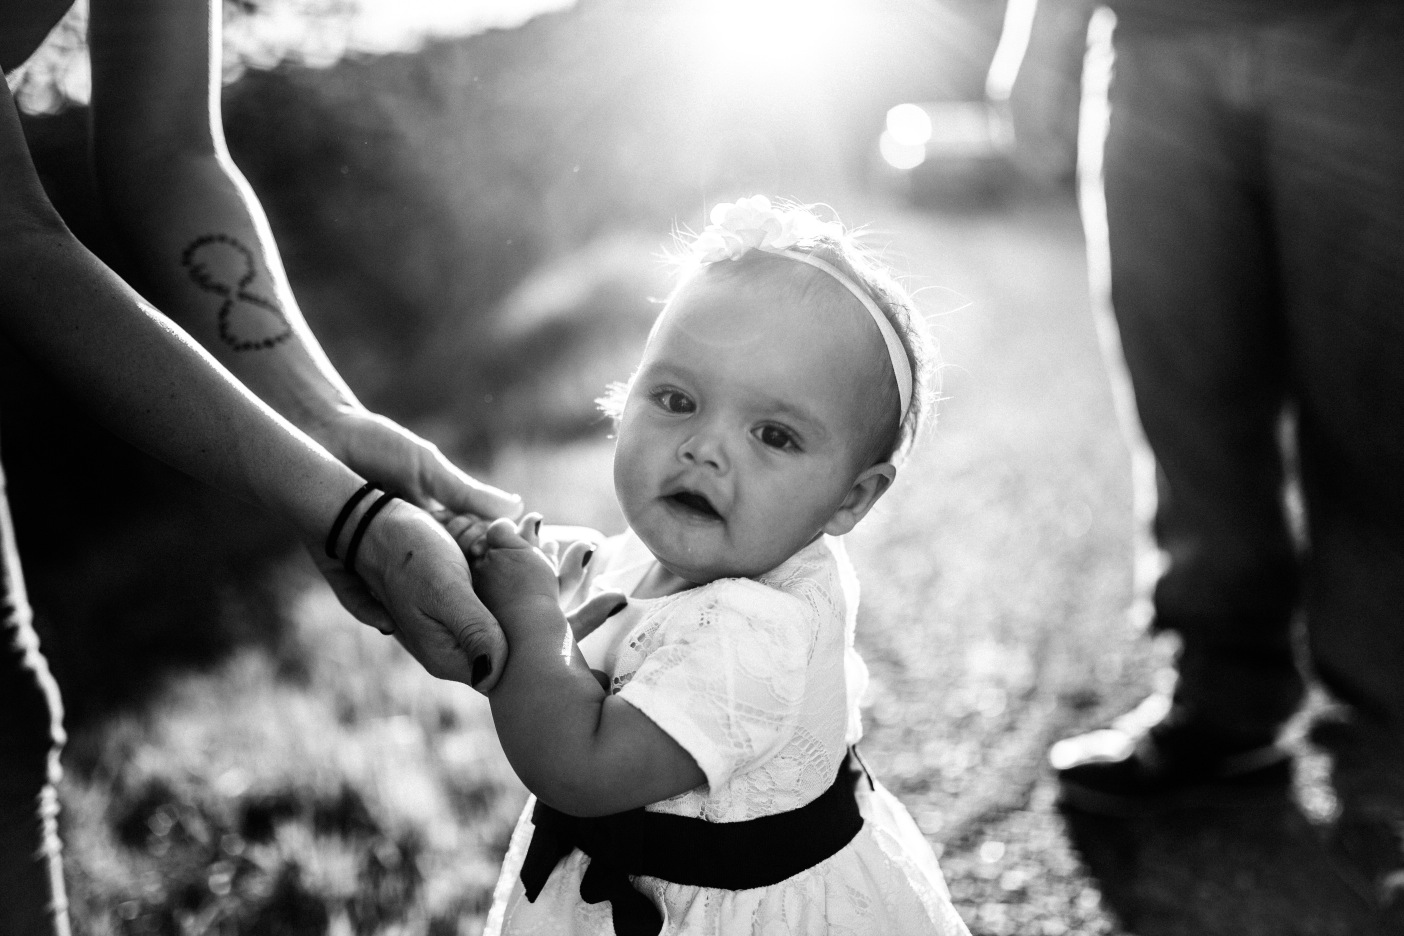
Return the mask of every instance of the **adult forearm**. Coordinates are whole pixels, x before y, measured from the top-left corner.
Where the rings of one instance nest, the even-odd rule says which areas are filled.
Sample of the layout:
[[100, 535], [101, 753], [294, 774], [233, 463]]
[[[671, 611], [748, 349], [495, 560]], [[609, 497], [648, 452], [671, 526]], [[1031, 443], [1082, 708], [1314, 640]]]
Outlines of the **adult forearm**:
[[89, 43], [93, 75], [91, 110], [94, 170], [107, 213], [136, 267], [138, 288], [260, 397], [303, 429], [316, 429], [337, 407], [354, 405], [354, 399], [307, 328], [294, 301], [262, 208], [227, 154], [220, 117], [220, 6], [212, 0], [104, 0], [90, 4]]
[[5, 227], [0, 263], [0, 324], [11, 340], [113, 431], [166, 462], [235, 496], [261, 505], [313, 537], [324, 531], [359, 479], [318, 445], [271, 412], [177, 328], [78, 243], [57, 219], [42, 218]]
[[315, 433], [339, 408], [358, 405], [351, 391], [333, 367], [304, 320], [289, 285], [264, 212], [242, 176], [220, 148], [192, 152], [111, 150], [98, 146], [96, 164], [105, 203], [133, 258], [142, 291], [255, 393], [298, 426]]

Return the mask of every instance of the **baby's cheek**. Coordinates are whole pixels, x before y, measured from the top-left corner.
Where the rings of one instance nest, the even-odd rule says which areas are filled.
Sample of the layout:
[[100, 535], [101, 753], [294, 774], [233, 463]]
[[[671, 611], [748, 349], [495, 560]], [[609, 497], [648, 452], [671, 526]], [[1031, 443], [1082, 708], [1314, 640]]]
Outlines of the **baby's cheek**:
[[647, 475], [637, 461], [626, 457], [623, 458], [616, 456], [614, 476], [617, 500], [626, 521], [630, 526], [636, 526], [639, 520], [639, 505], [646, 495]]

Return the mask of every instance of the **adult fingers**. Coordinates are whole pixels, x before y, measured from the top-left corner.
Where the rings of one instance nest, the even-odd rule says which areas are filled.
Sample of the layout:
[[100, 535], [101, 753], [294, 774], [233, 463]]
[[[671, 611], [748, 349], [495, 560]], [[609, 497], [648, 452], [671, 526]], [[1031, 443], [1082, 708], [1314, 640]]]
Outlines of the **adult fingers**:
[[[376, 517], [358, 555], [357, 570], [394, 618], [396, 635], [428, 672], [440, 678], [464, 682], [486, 691], [494, 685], [507, 657], [506, 642], [495, 620], [474, 593], [469, 567], [461, 551], [447, 531], [428, 514], [406, 503], [396, 502]], [[511, 532], [511, 521], [500, 521]]]
[[588, 600], [567, 614], [567, 620], [577, 641], [582, 639], [609, 618], [627, 606], [627, 597], [621, 592], [604, 592]]
[[595, 544], [585, 541], [577, 541], [569, 544], [558, 558], [557, 567], [560, 592], [564, 601], [582, 584], [586, 568], [595, 551]]
[[560, 555], [560, 561], [563, 571], [568, 567], [578, 571], [582, 570], [587, 566], [595, 551], [597, 544], [582, 539], [568, 544]]
[[396, 630], [394, 620], [381, 603], [376, 600], [361, 583], [349, 580], [343, 582], [332, 582], [332, 589], [343, 606], [358, 620], [374, 628], [384, 635], [393, 635]]
[[375, 628], [385, 635], [395, 632], [394, 621], [388, 612], [359, 578], [345, 571], [339, 563], [326, 557], [316, 550], [311, 550], [321, 573], [344, 608], [358, 620]]
[[517, 533], [527, 544], [535, 548], [539, 546], [539, 536], [542, 520], [541, 514], [537, 512], [530, 512], [521, 518], [517, 525]]
[[495, 684], [506, 660], [507, 646], [496, 620], [474, 593], [466, 562], [453, 544], [440, 530], [438, 535], [443, 537], [441, 548], [430, 538], [421, 538], [413, 550], [415, 560], [399, 568], [398, 575], [387, 581], [387, 603], [394, 613], [397, 638], [433, 676], [468, 684], [486, 693]]
[[455, 513], [469, 513], [490, 519], [502, 517], [517, 518], [524, 508], [521, 498], [517, 495], [478, 481], [454, 465], [436, 448], [430, 446], [430, 452], [422, 472], [422, 483], [426, 494]]
[[497, 683], [504, 669], [508, 653], [507, 642], [498, 622], [469, 589], [466, 595], [462, 595], [448, 607], [441, 608], [434, 617], [452, 634], [465, 659], [470, 661], [469, 684], [483, 694], [488, 694]]

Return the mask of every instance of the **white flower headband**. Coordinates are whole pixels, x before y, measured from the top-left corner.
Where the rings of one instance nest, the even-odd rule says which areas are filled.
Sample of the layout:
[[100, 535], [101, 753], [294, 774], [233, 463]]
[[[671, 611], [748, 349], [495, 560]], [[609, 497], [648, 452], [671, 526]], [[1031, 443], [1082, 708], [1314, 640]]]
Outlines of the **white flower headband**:
[[774, 207], [766, 196], [757, 195], [731, 203], [718, 203], [711, 211], [709, 224], [692, 244], [692, 254], [697, 263], [706, 264], [725, 259], [737, 260], [753, 249], [799, 261], [822, 271], [844, 286], [863, 306], [878, 327], [888, 351], [899, 392], [899, 426], [907, 416], [913, 391], [913, 375], [907, 353], [894, 327], [869, 294], [839, 269], [825, 261], [795, 248], [797, 244], [827, 236], [837, 240], [843, 232], [839, 225], [822, 221], [804, 209], [782, 209]]

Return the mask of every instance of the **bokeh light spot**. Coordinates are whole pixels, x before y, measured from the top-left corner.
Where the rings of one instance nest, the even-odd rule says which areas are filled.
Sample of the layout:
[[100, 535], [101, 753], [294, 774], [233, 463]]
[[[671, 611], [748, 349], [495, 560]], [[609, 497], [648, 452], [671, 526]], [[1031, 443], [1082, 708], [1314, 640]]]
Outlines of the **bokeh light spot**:
[[926, 150], [923, 144], [904, 144], [895, 139], [890, 131], [884, 131], [881, 135], [879, 141], [879, 150], [882, 157], [889, 165], [898, 170], [910, 170], [920, 165], [926, 159]]
[[905, 147], [924, 146], [932, 135], [932, 121], [926, 110], [917, 104], [903, 103], [892, 108], [887, 112], [886, 123], [887, 131], [895, 143]]

